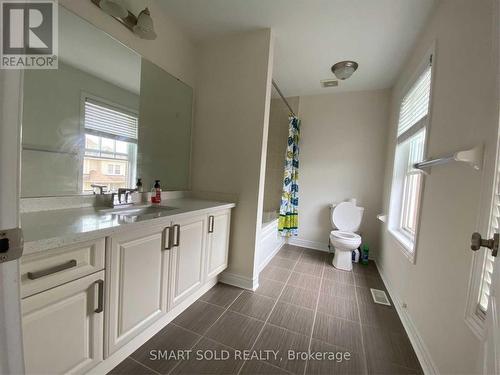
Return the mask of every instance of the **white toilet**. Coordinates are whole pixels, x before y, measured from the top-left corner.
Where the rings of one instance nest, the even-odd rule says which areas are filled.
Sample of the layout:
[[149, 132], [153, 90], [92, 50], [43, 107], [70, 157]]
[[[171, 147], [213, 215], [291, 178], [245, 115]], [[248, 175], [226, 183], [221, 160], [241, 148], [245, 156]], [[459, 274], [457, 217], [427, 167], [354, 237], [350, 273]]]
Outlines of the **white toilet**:
[[362, 241], [361, 236], [356, 233], [359, 229], [364, 212], [364, 208], [356, 206], [356, 200], [352, 199], [348, 201], [331, 205], [331, 213], [330, 217], [332, 226], [335, 230], [331, 231], [330, 236], [330, 243], [336, 249], [332, 263], [335, 268], [347, 271], [352, 271], [352, 251], [358, 248]]

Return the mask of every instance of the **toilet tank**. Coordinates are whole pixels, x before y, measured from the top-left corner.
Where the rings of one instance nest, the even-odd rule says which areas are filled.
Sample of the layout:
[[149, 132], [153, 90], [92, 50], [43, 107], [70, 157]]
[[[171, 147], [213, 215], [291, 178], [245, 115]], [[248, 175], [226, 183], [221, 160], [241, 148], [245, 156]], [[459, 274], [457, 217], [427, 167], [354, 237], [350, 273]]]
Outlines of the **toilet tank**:
[[330, 205], [330, 221], [333, 229], [334, 229], [352, 232], [356, 232], [359, 230], [362, 220], [364, 212], [364, 208], [356, 206], [356, 199], [351, 199], [344, 202], [335, 203]]

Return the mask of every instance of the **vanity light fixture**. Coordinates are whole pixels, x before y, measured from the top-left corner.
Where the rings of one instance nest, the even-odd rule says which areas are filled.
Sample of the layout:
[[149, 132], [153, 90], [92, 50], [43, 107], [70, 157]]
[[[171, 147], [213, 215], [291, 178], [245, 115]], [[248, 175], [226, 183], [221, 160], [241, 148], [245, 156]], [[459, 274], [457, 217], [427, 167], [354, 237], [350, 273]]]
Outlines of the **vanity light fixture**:
[[342, 61], [333, 65], [331, 68], [332, 71], [337, 78], [341, 80], [345, 80], [351, 77], [352, 74], [356, 71], [358, 67], [358, 63], [357, 63], [353, 61]]
[[121, 0], [89, 0], [94, 4], [117, 20], [142, 39], [151, 40], [156, 39], [157, 35], [154, 30], [153, 20], [149, 10], [147, 7], [136, 16], [123, 6]]

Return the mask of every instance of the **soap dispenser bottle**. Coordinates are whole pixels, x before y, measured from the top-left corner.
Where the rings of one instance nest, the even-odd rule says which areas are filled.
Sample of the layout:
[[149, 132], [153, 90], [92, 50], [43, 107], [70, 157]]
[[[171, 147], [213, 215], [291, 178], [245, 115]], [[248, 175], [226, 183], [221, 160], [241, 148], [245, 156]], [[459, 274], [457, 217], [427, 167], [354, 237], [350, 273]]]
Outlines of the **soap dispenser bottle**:
[[154, 204], [160, 204], [161, 202], [161, 191], [160, 180], [155, 180], [155, 184], [154, 185], [152, 194], [151, 198], [151, 202]]

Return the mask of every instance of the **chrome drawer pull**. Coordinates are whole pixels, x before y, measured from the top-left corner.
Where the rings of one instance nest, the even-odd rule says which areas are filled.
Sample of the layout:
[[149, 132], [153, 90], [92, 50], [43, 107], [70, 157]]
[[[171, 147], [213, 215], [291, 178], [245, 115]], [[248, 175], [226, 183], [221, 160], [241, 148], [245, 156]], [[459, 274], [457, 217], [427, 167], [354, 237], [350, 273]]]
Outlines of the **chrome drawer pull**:
[[27, 275], [28, 279], [33, 280], [53, 274], [58, 272], [72, 268], [77, 266], [77, 261], [73, 259], [74, 260], [71, 260], [66, 263], [49, 268], [44, 270], [32, 272], [28, 272]]
[[172, 246], [177, 247], [180, 245], [180, 226], [181, 225], [177, 224], [173, 226], [174, 232], [174, 241]]
[[214, 216], [209, 216], [209, 226], [208, 233], [213, 233], [214, 231]]
[[95, 282], [98, 286], [98, 305], [96, 309], [94, 311], [95, 313], [99, 313], [103, 312], [104, 302], [104, 282], [103, 280], [99, 280]]

